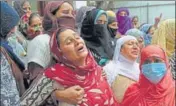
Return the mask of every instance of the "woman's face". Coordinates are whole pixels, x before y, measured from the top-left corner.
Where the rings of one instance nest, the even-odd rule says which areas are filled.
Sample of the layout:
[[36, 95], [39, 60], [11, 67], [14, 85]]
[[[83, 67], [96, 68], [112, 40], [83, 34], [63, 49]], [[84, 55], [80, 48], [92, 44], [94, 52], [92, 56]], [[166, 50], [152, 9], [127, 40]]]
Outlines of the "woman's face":
[[88, 53], [88, 51], [85, 45], [85, 43], [81, 37], [80, 37], [78, 33], [77, 33], [72, 30], [68, 29], [60, 33], [59, 38], [60, 45], [60, 49], [64, 57], [65, 57], [70, 61], [74, 63], [78, 63], [78, 61], [86, 60], [84, 59], [87, 57]]
[[126, 11], [122, 11], [118, 14], [121, 16], [127, 16], [127, 15]]
[[31, 33], [37, 35], [41, 34], [43, 30], [42, 24], [42, 20], [41, 19], [39, 16], [34, 16], [31, 20], [30, 24], [28, 28], [28, 29], [30, 32]]
[[164, 60], [158, 57], [154, 56], [148, 58], [144, 61], [143, 66], [145, 64], [158, 63], [164, 63]]
[[144, 46], [144, 42], [143, 38], [139, 37], [140, 38], [137, 38], [139, 45], [139, 46], [140, 52]]
[[97, 19], [96, 23], [99, 24], [107, 24], [107, 16], [103, 14]]
[[75, 16], [73, 8], [69, 3], [66, 2], [62, 4], [58, 10], [55, 15], [57, 18], [64, 16], [72, 17], [76, 17]]
[[31, 12], [31, 7], [29, 2], [28, 1], [24, 2], [24, 3], [22, 7], [28, 17], [30, 16]]
[[121, 54], [128, 59], [134, 61], [138, 58], [139, 50], [139, 46], [138, 41], [134, 40], [130, 40], [126, 42], [122, 45], [121, 52]]
[[111, 27], [110, 28], [114, 29], [118, 29], [118, 22], [113, 22], [107, 26]]
[[135, 19], [134, 17], [132, 21], [134, 25], [137, 25], [138, 21], [138, 18], [136, 16]]

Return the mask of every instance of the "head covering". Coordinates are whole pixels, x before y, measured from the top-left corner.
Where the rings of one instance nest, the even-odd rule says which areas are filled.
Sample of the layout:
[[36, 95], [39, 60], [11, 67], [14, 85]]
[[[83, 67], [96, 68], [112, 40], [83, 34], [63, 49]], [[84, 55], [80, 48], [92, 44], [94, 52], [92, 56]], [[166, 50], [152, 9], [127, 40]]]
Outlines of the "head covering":
[[[45, 69], [46, 68], [50, 66], [51, 65], [52, 57], [49, 45], [50, 37], [50, 36], [46, 34], [42, 34], [42, 35], [37, 36], [33, 39], [32, 39], [28, 45], [27, 52], [27, 65], [32, 62], [36, 63]], [[36, 78], [36, 77], [41, 70], [31, 70], [30, 73], [30, 78], [28, 79], [32, 79]]]
[[160, 23], [158, 28], [154, 34], [152, 40], [152, 44], [155, 44], [161, 46], [166, 52], [169, 57], [173, 54], [175, 50], [175, 45], [174, 47], [175, 43], [175, 34], [176, 36], [175, 31], [175, 19], [168, 19]]
[[103, 10], [99, 10], [97, 14], [96, 15], [95, 19], [94, 20], [94, 24], [97, 24], [97, 21], [101, 15], [105, 15], [108, 19], [108, 17], [105, 11]]
[[9, 45], [7, 41], [5, 39], [6, 38], [8, 33], [16, 26], [19, 21], [20, 18], [19, 17], [16, 11], [10, 6], [6, 3], [4, 2], [0, 2], [1, 4], [1, 22], [2, 26], [1, 27], [0, 38], [3, 38], [3, 39], [1, 39], [1, 43], [2, 47], [4, 47], [8, 53], [9, 53], [11, 57], [18, 65], [20, 69], [25, 69], [24, 66], [23, 62], [17, 57], [13, 51], [12, 47], [10, 46]]
[[[84, 20], [83, 21], [81, 31], [81, 35], [82, 37], [85, 41], [88, 48], [92, 51], [93, 51], [93, 53], [101, 57], [107, 58], [108, 59], [112, 59], [114, 48], [115, 44], [109, 33], [107, 29], [107, 25], [97, 24], [94, 23], [96, 19], [97, 15], [99, 12], [103, 14], [105, 14], [105, 12], [104, 12], [99, 9], [93, 9], [92, 11], [88, 11], [86, 14], [86, 16]], [[99, 62], [98, 58], [97, 61]], [[100, 17], [100, 14], [99, 15]]]
[[149, 30], [152, 26], [152, 24], [144, 24], [140, 27], [140, 31], [144, 32], [143, 33], [143, 35], [145, 46], [146, 46], [150, 44], [151, 44], [152, 37], [148, 32]]
[[10, 6], [8, 4], [4, 2], [0, 2], [1, 4], [1, 26], [0, 37], [1, 37], [5, 38], [10, 31], [17, 25], [20, 19], [16, 11]]
[[[108, 16], [108, 25], [114, 23], [112, 22], [117, 22], [115, 13], [113, 11], [109, 10], [110, 11], [106, 11], [106, 12]], [[107, 28], [112, 38], [116, 38], [115, 37], [117, 33], [118, 25], [116, 29], [114, 28], [110, 28], [112, 27], [107, 26]]]
[[143, 40], [143, 35], [145, 34], [138, 29], [134, 28], [133, 29], [129, 29], [125, 34], [126, 35], [134, 36], [136, 38], [142, 38]]
[[96, 7], [83, 6], [77, 10], [76, 15], [76, 25], [79, 30], [80, 30], [82, 26], [82, 22], [84, 19], [86, 15], [86, 12], [89, 11], [90, 11]]
[[109, 10], [110, 11], [106, 11], [107, 17], [108, 15], [108, 24], [110, 24], [114, 22], [117, 22], [115, 13], [113, 11]]
[[139, 106], [140, 103], [140, 106], [162, 106], [160, 105], [167, 106], [174, 106], [175, 104], [175, 83], [173, 79], [172, 78], [171, 73], [169, 69], [169, 65], [167, 57], [164, 51], [164, 50], [157, 46], [153, 45], [149, 45], [142, 50], [141, 55], [140, 68], [140, 70], [142, 65], [146, 59], [152, 56], [156, 56], [164, 60], [165, 63], [167, 68], [167, 71], [165, 75], [161, 81], [157, 84], [152, 84], [141, 72], [139, 82], [130, 86], [126, 92], [122, 105], [123, 106]]
[[[123, 36], [126, 32], [126, 31], [132, 28], [132, 24], [131, 20], [129, 16], [129, 10], [127, 8], [121, 7], [123, 8], [119, 8], [116, 14], [116, 17], [118, 22], [118, 26], [119, 26], [118, 30]], [[121, 12], [124, 11], [127, 13], [127, 16], [121, 16], [119, 15], [120, 13]]]
[[[101, 73], [102, 68], [99, 66], [97, 64], [93, 57], [92, 57], [90, 53], [87, 56], [86, 60], [86, 65], [84, 66], [77, 66], [75, 65], [70, 61], [65, 58], [63, 54], [61, 54], [61, 51], [58, 44], [57, 43], [57, 37], [56, 33], [54, 33], [51, 39], [50, 44], [51, 50], [52, 52], [59, 60], [61, 64], [57, 64], [50, 68], [46, 69], [45, 73], [45, 77], [46, 76], [51, 79], [54, 80], [65, 87], [66, 88], [76, 85], [78, 85], [84, 88], [85, 92], [87, 101], [84, 101], [80, 104], [78, 105], [82, 106], [86, 105], [91, 106], [93, 106], [97, 104], [101, 106], [107, 101], [107, 105], [104, 106], [117, 106], [117, 104], [115, 100], [111, 90], [104, 78], [102, 76], [102, 71]], [[63, 29], [58, 29], [58, 31], [61, 31]], [[111, 99], [114, 102], [110, 102]], [[94, 92], [94, 90], [97, 91], [99, 92]]]
[[25, 0], [21, 1], [14, 1], [14, 6], [13, 6], [15, 10], [16, 10], [20, 17], [21, 17], [26, 13], [23, 8], [24, 3], [27, 2], [28, 2], [28, 0]]
[[50, 2], [46, 5], [45, 10], [43, 21], [43, 27], [45, 31], [47, 34], [52, 35], [53, 33], [58, 27], [65, 26], [75, 27], [75, 19], [70, 17], [63, 17], [55, 18], [57, 17], [53, 15], [52, 12], [58, 9], [64, 2], [65, 1], [52, 1]]
[[138, 81], [139, 79], [139, 65], [136, 61], [132, 61], [124, 57], [122, 53], [121, 55], [121, 48], [124, 43], [130, 40], [136, 40], [136, 38], [132, 36], [126, 36], [119, 38], [117, 41], [115, 50], [113, 58], [113, 60], [107, 64], [104, 68], [105, 71], [107, 75], [108, 83], [111, 85], [115, 79], [118, 74], [125, 76], [133, 80]]

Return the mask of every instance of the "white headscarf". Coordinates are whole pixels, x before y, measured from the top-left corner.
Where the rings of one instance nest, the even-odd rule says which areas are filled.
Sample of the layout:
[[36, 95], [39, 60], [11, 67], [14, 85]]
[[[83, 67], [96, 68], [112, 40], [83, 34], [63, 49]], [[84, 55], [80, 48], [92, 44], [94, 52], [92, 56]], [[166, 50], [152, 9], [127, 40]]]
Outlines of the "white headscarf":
[[28, 45], [27, 52], [27, 60], [28, 58], [27, 64], [31, 62], [34, 62], [38, 64], [44, 68], [48, 67], [51, 63], [52, 56], [51, 56], [49, 44], [50, 36], [46, 34], [44, 34], [36, 36], [34, 39], [32, 39]]
[[139, 75], [140, 71], [139, 69], [139, 65], [136, 61], [132, 61], [124, 57], [120, 52], [122, 45], [126, 42], [130, 40], [138, 40], [135, 37], [131, 36], [125, 36], [123, 37], [118, 39], [116, 43], [116, 46], [113, 58], [113, 60], [106, 65], [103, 69], [105, 70], [107, 76], [108, 82], [111, 86], [112, 83], [119, 74], [129, 78], [133, 80], [138, 81], [139, 79]]

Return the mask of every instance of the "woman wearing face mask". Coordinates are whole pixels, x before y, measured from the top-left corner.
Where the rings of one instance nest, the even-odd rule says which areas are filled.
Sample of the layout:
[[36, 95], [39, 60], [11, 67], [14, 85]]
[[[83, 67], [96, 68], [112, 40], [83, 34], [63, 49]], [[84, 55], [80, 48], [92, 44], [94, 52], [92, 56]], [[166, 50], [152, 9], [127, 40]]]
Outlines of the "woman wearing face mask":
[[154, 33], [155, 29], [153, 25], [151, 24], [143, 24], [140, 28], [139, 30], [143, 32], [144, 41], [145, 45], [146, 46], [151, 44], [152, 37]]
[[116, 14], [116, 16], [118, 23], [118, 28], [119, 26], [118, 31], [122, 34], [120, 35], [124, 35], [126, 32], [126, 31], [132, 28], [132, 24], [131, 20], [129, 16], [129, 10], [126, 8], [122, 7], [120, 8], [119, 8]]
[[92, 11], [90, 10], [95, 9], [95, 7], [85, 6], [83, 6], [79, 8], [76, 13], [76, 20], [75, 18], [76, 22], [76, 26], [79, 32], [81, 31], [82, 23], [86, 15], [87, 10], [88, 11]]
[[108, 24], [108, 29], [110, 33], [112, 38], [115, 38], [116, 36], [117, 31], [118, 27], [118, 22], [117, 24], [116, 16], [114, 12], [109, 10], [110, 11], [106, 11], [106, 12], [108, 16], [108, 22], [107, 26]]
[[52, 1], [47, 4], [45, 8], [45, 12], [43, 20], [43, 26], [45, 33], [46, 33], [51, 36], [52, 36], [53, 32], [58, 28], [62, 26], [68, 26], [74, 28], [75, 26], [75, 13], [73, 9], [73, 7], [69, 2], [61, 1]]
[[113, 91], [116, 96], [118, 102], [121, 102], [124, 96], [125, 92], [128, 87], [129, 86], [133, 83], [137, 82], [139, 79], [139, 65], [136, 61], [138, 57], [139, 51], [139, 47], [138, 42], [135, 37], [131, 36], [126, 36], [119, 38], [117, 41], [115, 50], [113, 58], [113, 60], [108, 63], [108, 64], [103, 67], [105, 68], [103, 68], [107, 76], [108, 83], [109, 83]]
[[105, 11], [104, 10], [96, 9], [91, 10], [93, 11], [88, 11], [86, 14], [85, 19], [83, 21], [81, 31], [81, 35], [85, 41], [88, 48], [89, 49], [96, 60], [100, 65], [105, 65], [108, 60], [111, 60], [113, 55], [115, 44], [109, 33], [107, 29], [107, 23], [108, 23], [107, 19], [107, 15]]
[[123, 102], [121, 105], [122, 106], [174, 106], [175, 104], [175, 83], [171, 76], [170, 68], [166, 54], [163, 49], [162, 49], [158, 46], [153, 45], [149, 45], [142, 50], [141, 55], [140, 67], [141, 71], [139, 82], [130, 86], [126, 92], [125, 95]]
[[[76, 89], [79, 91], [83, 89], [84, 89], [84, 93], [78, 92], [82, 94], [80, 98], [84, 97], [79, 102], [79, 106], [94, 106], [98, 105], [103, 106], [118, 106], [118, 105], [108, 84], [102, 75], [102, 69], [96, 62], [86, 47], [86, 46], [82, 38], [73, 29], [67, 28], [61, 28], [56, 31], [51, 38], [50, 44], [51, 50], [53, 54], [58, 62], [58, 63], [49, 68], [45, 70], [43, 77], [48, 80], [53, 81], [53, 86], [51, 83], [50, 87], [54, 87], [54, 89], [64, 90], [66, 88], [76, 85], [83, 87], [81, 88]], [[76, 104], [70, 103], [71, 104], [64, 103], [61, 98], [58, 106], [73, 106]], [[36, 103], [35, 101], [43, 96], [42, 95], [38, 95], [33, 98], [34, 102], [30, 102], [32, 103], [27, 106], [31, 106], [31, 105]], [[32, 97], [33, 93], [30, 93], [28, 96]], [[41, 84], [37, 85], [38, 86]], [[61, 95], [64, 96], [66, 95]]]

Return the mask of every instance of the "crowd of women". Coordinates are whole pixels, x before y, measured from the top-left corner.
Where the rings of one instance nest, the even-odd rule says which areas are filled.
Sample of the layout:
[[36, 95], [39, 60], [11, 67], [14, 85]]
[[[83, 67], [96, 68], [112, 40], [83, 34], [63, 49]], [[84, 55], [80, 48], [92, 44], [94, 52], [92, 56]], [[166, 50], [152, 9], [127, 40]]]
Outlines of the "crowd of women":
[[75, 10], [69, 2], [63, 1], [51, 1], [46, 4], [44, 16], [40, 16], [37, 12], [31, 12], [31, 5], [29, 1], [15, 1], [12, 7], [5, 2], [1, 2], [1, 29], [0, 33], [1, 43], [1, 99], [0, 97], [1, 106], [174, 106], [175, 104], [175, 23], [175, 19], [168, 19], [162, 20], [162, 15], [154, 19], [156, 23], [152, 24], [145, 23], [140, 24], [137, 16], [131, 17], [129, 10], [123, 7], [118, 9], [116, 13], [110, 10], [107, 11], [93, 7], [89, 7], [85, 6]]

